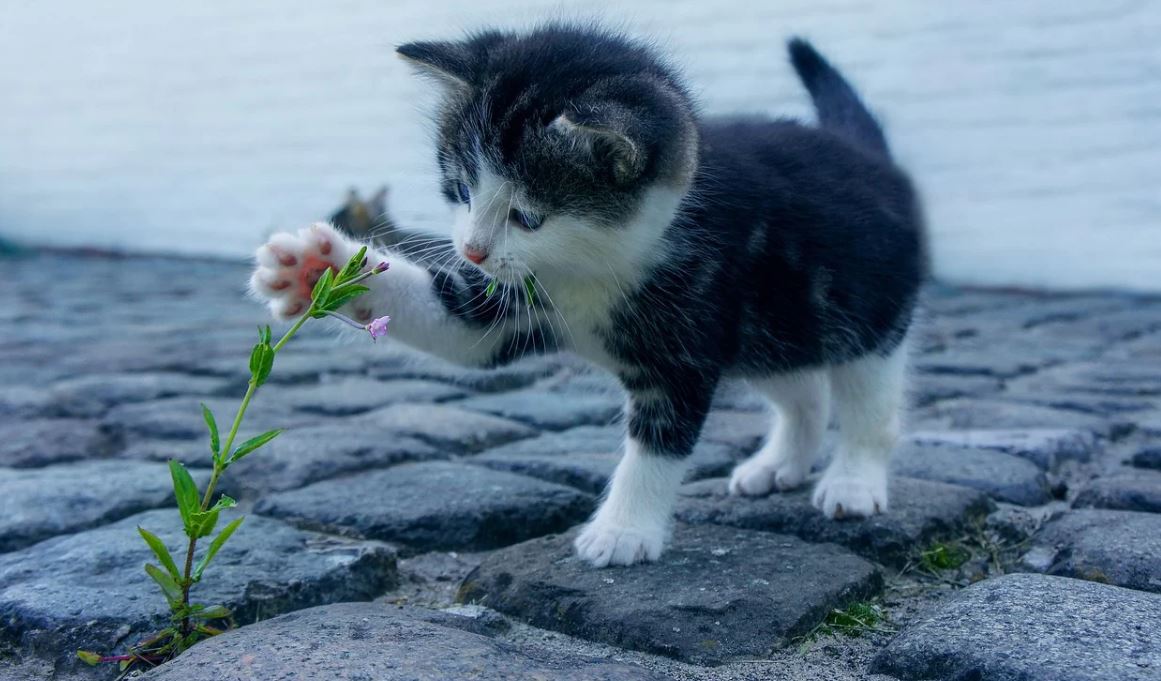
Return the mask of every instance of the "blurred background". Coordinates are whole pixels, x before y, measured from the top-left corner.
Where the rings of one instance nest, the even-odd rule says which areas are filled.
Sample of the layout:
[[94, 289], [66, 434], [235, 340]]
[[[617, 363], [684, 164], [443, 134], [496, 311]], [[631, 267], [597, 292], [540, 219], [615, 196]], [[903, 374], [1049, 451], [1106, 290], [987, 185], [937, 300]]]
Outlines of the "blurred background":
[[4, 0], [0, 13], [0, 234], [5, 242], [237, 258], [246, 256], [270, 233], [327, 217], [353, 186], [366, 196], [389, 184], [388, 211], [402, 225], [444, 231], [447, 213], [437, 192], [428, 117], [435, 93], [392, 54], [394, 45], [408, 40], [447, 37], [485, 26], [516, 28], [549, 18], [600, 18], [653, 39], [682, 66], [706, 113], [751, 112], [810, 117], [811, 109], [784, 56], [784, 41], [793, 33], [807, 36], [848, 74], [883, 121], [898, 157], [922, 186], [928, 206], [937, 274], [948, 282], [1071, 289], [1102, 287], [1161, 292], [1161, 2], [1142, 0], [932, 2], [925, 0], [645, 0], [635, 3], [432, 0], [278, 0], [170, 2], [139, 0]]

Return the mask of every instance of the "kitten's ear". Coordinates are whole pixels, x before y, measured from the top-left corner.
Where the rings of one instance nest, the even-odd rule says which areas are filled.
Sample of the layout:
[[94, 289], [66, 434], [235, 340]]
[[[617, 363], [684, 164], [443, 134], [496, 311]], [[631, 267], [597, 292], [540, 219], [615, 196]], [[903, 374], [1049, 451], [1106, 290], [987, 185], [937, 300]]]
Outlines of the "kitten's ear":
[[404, 44], [396, 49], [397, 54], [407, 61], [421, 73], [433, 77], [450, 86], [457, 88], [465, 88], [469, 86], [475, 69], [475, 56], [467, 44], [460, 42], [433, 42], [423, 41]]
[[626, 107], [612, 102], [594, 106], [576, 107], [561, 114], [551, 122], [549, 127], [576, 142], [600, 164], [610, 169], [617, 184], [629, 184], [636, 180], [646, 168], [647, 152], [640, 140], [635, 139], [638, 126], [633, 112]]

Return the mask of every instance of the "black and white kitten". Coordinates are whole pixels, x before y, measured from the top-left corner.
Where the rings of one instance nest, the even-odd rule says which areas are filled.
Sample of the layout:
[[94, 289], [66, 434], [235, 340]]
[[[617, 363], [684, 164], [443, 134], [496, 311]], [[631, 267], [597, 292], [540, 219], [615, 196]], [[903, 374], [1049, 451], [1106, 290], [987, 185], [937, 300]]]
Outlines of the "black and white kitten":
[[[421, 249], [373, 254], [369, 261], [390, 260], [392, 267], [350, 313], [363, 319], [390, 313], [394, 339], [460, 363], [495, 367], [532, 352], [571, 351], [618, 375], [629, 395], [626, 450], [599, 509], [575, 542], [579, 555], [597, 566], [655, 560], [662, 552], [675, 498], [718, 382], [741, 377], [771, 400], [777, 417], [764, 448], [736, 468], [729, 484], [735, 494], [759, 495], [804, 484], [833, 411], [841, 430], [840, 448], [814, 489], [813, 502], [827, 517], [867, 516], [887, 509], [887, 466], [903, 417], [907, 334], [925, 266], [921, 213], [910, 181], [891, 161], [882, 131], [847, 82], [807, 42], [792, 40], [789, 55], [817, 108], [821, 127], [757, 118], [701, 120], [677, 73], [644, 45], [605, 30], [552, 24], [526, 33], [484, 32], [460, 42], [412, 42], [397, 51], [443, 87], [438, 146], [441, 188], [457, 214], [451, 243], [434, 241], [428, 258]], [[276, 235], [259, 252], [251, 287], [280, 319], [302, 312], [321, 268], [346, 261], [359, 245], [322, 224], [297, 233]], [[525, 282], [534, 282], [536, 296], [525, 297]]]

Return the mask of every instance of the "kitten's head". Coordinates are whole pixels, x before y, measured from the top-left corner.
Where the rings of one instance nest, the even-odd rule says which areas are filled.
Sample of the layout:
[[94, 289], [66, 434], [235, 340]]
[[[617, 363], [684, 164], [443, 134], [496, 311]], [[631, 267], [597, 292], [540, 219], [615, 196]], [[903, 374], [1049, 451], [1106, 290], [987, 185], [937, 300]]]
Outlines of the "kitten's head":
[[401, 46], [397, 52], [442, 85], [444, 98], [439, 119], [438, 155], [442, 192], [457, 210], [452, 239], [462, 255], [501, 280], [518, 281], [528, 273], [555, 270], [585, 276], [608, 274], [611, 266], [621, 269], [649, 258], [689, 185], [697, 160], [697, 135], [690, 98], [674, 73], [646, 47], [607, 31], [551, 24], [521, 35], [487, 31], [457, 42], [419, 42]]

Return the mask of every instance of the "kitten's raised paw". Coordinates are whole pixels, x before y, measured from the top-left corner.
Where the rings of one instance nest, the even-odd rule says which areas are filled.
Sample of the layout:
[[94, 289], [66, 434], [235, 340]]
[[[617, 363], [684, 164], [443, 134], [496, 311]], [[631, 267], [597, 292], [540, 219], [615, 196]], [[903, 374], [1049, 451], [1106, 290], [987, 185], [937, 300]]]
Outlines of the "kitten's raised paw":
[[775, 463], [765, 460], [752, 458], [738, 464], [732, 472], [728, 487], [730, 494], [749, 496], [760, 496], [775, 491], [788, 491], [801, 486], [806, 476], [806, 471], [803, 467], [789, 462]]
[[581, 532], [574, 543], [578, 556], [598, 568], [614, 565], [629, 565], [641, 562], [654, 561], [660, 557], [664, 543], [664, 531], [619, 527], [595, 518]]
[[295, 234], [285, 233], [274, 234], [256, 253], [256, 266], [250, 280], [250, 289], [255, 296], [267, 303], [272, 314], [278, 319], [288, 319], [304, 312], [311, 301], [311, 293], [314, 285], [326, 269], [339, 269], [355, 252], [354, 245], [328, 225], [318, 223]]
[[867, 517], [888, 511], [887, 481], [885, 472], [868, 471], [863, 474], [847, 471], [832, 471], [828, 470], [816, 486], [812, 496], [812, 504], [829, 518], [836, 519], [855, 517]]

